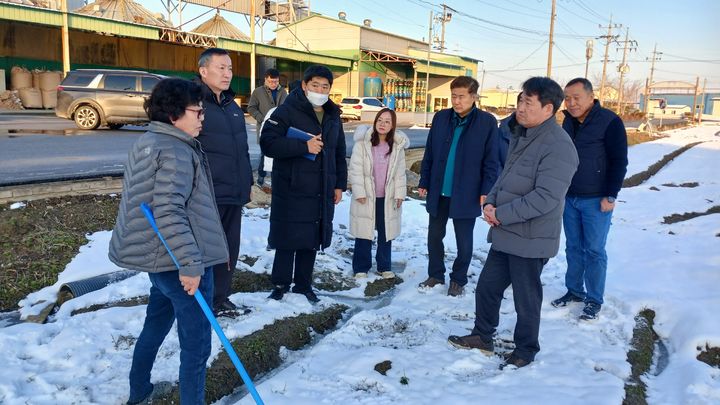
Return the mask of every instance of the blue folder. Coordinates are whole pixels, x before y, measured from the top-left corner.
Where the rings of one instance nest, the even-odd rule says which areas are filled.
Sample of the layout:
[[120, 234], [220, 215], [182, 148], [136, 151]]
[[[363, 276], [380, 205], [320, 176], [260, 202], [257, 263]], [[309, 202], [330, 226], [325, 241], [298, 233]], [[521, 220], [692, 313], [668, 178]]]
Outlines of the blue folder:
[[[314, 136], [306, 132], [298, 129], [294, 127], [289, 127], [287, 133], [287, 137], [302, 140], [300, 141], [306, 142]], [[309, 160], [315, 161], [317, 155], [308, 152], [302, 156]]]

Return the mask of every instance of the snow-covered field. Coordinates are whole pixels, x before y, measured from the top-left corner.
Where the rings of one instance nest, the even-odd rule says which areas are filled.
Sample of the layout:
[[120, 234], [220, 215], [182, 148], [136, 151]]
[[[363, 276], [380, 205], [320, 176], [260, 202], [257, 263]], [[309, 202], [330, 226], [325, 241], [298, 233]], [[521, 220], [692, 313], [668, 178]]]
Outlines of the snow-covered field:
[[[290, 356], [282, 369], [258, 380], [257, 387], [266, 404], [348, 404], [377, 403], [420, 404], [551, 404], [621, 404], [631, 365], [625, 362], [636, 314], [645, 307], [656, 311], [655, 329], [669, 349], [669, 365], [657, 376], [644, 376], [651, 404], [720, 404], [720, 371], [696, 360], [699, 346], [720, 346], [720, 214], [708, 215], [670, 225], [661, 224], [665, 215], [695, 211], [700, 213], [720, 203], [720, 126], [671, 131], [668, 138], [631, 147], [628, 176], [643, 170], [669, 152], [689, 142], [706, 141], [678, 157], [645, 184], [621, 191], [608, 243], [609, 266], [605, 301], [599, 320], [591, 322], [579, 322], [580, 304], [556, 310], [548, 302], [564, 293], [565, 260], [563, 251], [548, 263], [542, 277], [545, 286], [540, 335], [541, 350], [533, 364], [521, 369], [499, 370], [500, 358], [483, 356], [479, 351], [456, 350], [445, 342], [449, 334], [468, 334], [474, 319], [474, 287], [489, 245], [485, 241], [487, 226], [479, 220], [475, 231], [475, 255], [470, 269], [471, 279], [462, 298], [447, 297], [445, 287], [419, 292], [416, 285], [426, 277], [426, 237], [427, 215], [420, 201], [410, 200], [405, 203], [402, 236], [393, 243], [393, 266], [405, 281], [384, 299], [375, 300], [309, 348]], [[141, 331], [145, 307], [114, 308], [72, 316], [72, 310], [94, 304], [146, 294], [150, 286], [146, 275], [136, 276], [65, 303], [47, 324], [20, 324], [0, 329], [0, 348], [5, 366], [0, 369], [0, 404], [119, 404], [127, 400], [132, 341]], [[315, 311], [335, 302], [358, 302], [366, 281], [353, 290], [335, 293], [320, 292], [321, 304], [313, 307], [301, 296], [289, 294], [280, 302], [266, 299], [267, 293], [235, 294], [230, 299], [254, 308], [249, 315], [233, 320], [224, 319], [220, 322], [230, 339], [248, 334], [279, 318]], [[89, 235], [90, 240], [53, 286], [32, 294], [20, 303], [23, 316], [39, 312], [38, 301], [53, 299], [62, 283], [117, 270], [106, 258], [109, 231]], [[268, 209], [248, 210], [244, 219], [241, 254], [260, 258], [249, 270], [269, 273], [273, 254], [265, 250]], [[341, 253], [353, 245], [347, 231], [350, 195], [337, 208], [334, 245], [318, 258], [317, 267], [352, 274], [348, 257]], [[153, 373], [153, 380], [177, 380], [179, 362], [177, 338], [173, 330], [162, 346]], [[511, 340], [515, 317], [510, 289], [501, 309], [500, 338]], [[446, 240], [448, 266], [456, 253], [451, 225]], [[384, 377], [373, 369], [375, 363], [390, 360], [393, 366]], [[236, 396], [219, 401], [225, 404], [252, 404], [253, 398]], [[669, 187], [662, 184], [698, 182], [698, 188]], [[214, 336], [212, 360], [222, 348]]]

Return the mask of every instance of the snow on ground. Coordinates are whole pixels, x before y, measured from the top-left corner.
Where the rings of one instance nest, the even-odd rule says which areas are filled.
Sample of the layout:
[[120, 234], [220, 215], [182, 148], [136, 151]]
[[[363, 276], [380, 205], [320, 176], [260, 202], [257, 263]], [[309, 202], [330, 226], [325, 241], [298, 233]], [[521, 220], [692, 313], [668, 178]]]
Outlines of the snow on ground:
[[[474, 287], [489, 246], [485, 241], [487, 226], [480, 220], [475, 229], [475, 251], [465, 296], [449, 298], [444, 287], [420, 292], [416, 285], [426, 277], [426, 247], [427, 215], [421, 202], [411, 199], [404, 204], [403, 233], [393, 244], [393, 267], [405, 281], [387, 296], [365, 305], [343, 325], [291, 359], [284, 369], [258, 380], [258, 389], [266, 404], [375, 403], [419, 404], [444, 403], [536, 404], [551, 403], [621, 404], [624, 383], [631, 370], [626, 358], [636, 313], [644, 307], [656, 310], [655, 329], [669, 349], [669, 365], [659, 376], [646, 376], [650, 404], [679, 403], [707, 404], [720, 402], [720, 371], [696, 360], [697, 346], [720, 345], [720, 291], [719, 214], [709, 215], [670, 225], [661, 224], [664, 216], [692, 211], [702, 212], [720, 203], [720, 137], [714, 136], [720, 126], [671, 131], [670, 137], [630, 148], [631, 176], [676, 148], [698, 140], [708, 141], [685, 152], [643, 185], [621, 191], [608, 243], [609, 266], [605, 305], [597, 322], [579, 322], [580, 305], [555, 310], [548, 302], [564, 293], [565, 260], [563, 251], [548, 263], [541, 277], [545, 286], [540, 337], [541, 352], [528, 368], [499, 371], [500, 357], [486, 357], [479, 352], [453, 349], [446, 343], [447, 335], [469, 333], [474, 319]], [[70, 311], [114, 299], [145, 295], [150, 285], [143, 273], [66, 303], [47, 325], [22, 324], [0, 329], [0, 347], [7, 365], [0, 370], [0, 404], [122, 403], [128, 398], [127, 378], [134, 340], [142, 326], [145, 307], [115, 308], [72, 316]], [[313, 307], [302, 297], [290, 293], [280, 302], [266, 300], [267, 293], [235, 294], [230, 299], [253, 307], [253, 312], [236, 320], [220, 321], [229, 338], [246, 335], [279, 318], [318, 310], [335, 302], [358, 302], [367, 280], [349, 292], [321, 293], [322, 307]], [[239, 265], [256, 272], [270, 272], [273, 252], [266, 250], [268, 209], [247, 210], [243, 223], [242, 254], [260, 258], [253, 266]], [[114, 270], [107, 260], [107, 233], [96, 233], [59, 278], [60, 283]], [[351, 275], [348, 228], [349, 194], [336, 209], [335, 240], [324, 256], [319, 254], [317, 267]], [[179, 361], [177, 336], [173, 330], [162, 347], [153, 374], [154, 381], [177, 379]], [[515, 318], [510, 289], [501, 309], [499, 338], [511, 341]], [[58, 290], [59, 284], [29, 295], [21, 304], [26, 312], [39, 300], [51, 298]], [[457, 252], [451, 225], [446, 240], [448, 267]], [[386, 377], [373, 370], [375, 363], [393, 361]], [[219, 401], [225, 404], [250, 404], [253, 400], [249, 396]], [[700, 183], [694, 188], [662, 186], [692, 181]], [[218, 339], [214, 338], [212, 360], [221, 349]]]

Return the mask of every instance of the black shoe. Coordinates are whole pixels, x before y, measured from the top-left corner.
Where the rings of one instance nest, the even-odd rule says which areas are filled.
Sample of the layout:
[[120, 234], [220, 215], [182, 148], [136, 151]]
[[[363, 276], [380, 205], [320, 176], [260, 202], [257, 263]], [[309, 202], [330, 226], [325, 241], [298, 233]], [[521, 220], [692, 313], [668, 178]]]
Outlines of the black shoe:
[[596, 303], [592, 302], [587, 302], [584, 308], [582, 313], [579, 318], [581, 320], [594, 320], [598, 318], [601, 307], [601, 304]]
[[450, 284], [447, 294], [448, 296], [457, 297], [461, 295], [463, 295], [464, 289], [465, 288], [458, 283], [454, 281], [451, 281]]
[[533, 361], [528, 361], [519, 357], [513, 352], [509, 354], [504, 363], [499, 366], [499, 369], [502, 370], [509, 366], [513, 366], [517, 368], [521, 368], [528, 365]]
[[129, 405], [144, 405], [151, 404], [155, 401], [168, 397], [175, 385], [171, 382], [163, 381], [163, 382], [154, 383], [152, 391], [146, 397], [139, 401], [127, 401], [126, 404]]
[[288, 286], [280, 285], [276, 285], [272, 291], [268, 298], [280, 301], [282, 299], [285, 293], [289, 291], [289, 287]]
[[225, 300], [222, 304], [213, 305], [213, 314], [217, 317], [229, 317], [233, 318], [239, 316], [248, 314], [252, 311], [250, 307], [243, 305], [238, 306], [233, 303], [229, 300]]
[[300, 294], [304, 295], [310, 303], [314, 304], [320, 301], [320, 300], [315, 293], [311, 290], [306, 292], [300, 293]]
[[486, 342], [478, 335], [474, 335], [460, 336], [452, 335], [448, 337], [448, 342], [453, 346], [460, 349], [479, 349], [483, 354], [490, 355], [494, 355], [494, 344], [492, 341]]
[[444, 285], [445, 284], [443, 280], [439, 280], [437, 279], [432, 277], [428, 277], [427, 279], [419, 284], [418, 287], [423, 288], [432, 288], [440, 284]]
[[563, 307], [567, 305], [568, 303], [573, 302], [582, 302], [585, 300], [584, 299], [568, 291], [566, 294], [559, 298], [552, 301], [551, 304], [554, 307]]

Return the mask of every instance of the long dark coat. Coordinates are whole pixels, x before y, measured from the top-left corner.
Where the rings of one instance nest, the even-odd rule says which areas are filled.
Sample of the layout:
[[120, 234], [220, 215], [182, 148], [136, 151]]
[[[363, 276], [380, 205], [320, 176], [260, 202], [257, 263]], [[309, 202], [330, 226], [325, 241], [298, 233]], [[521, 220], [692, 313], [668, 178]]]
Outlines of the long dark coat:
[[[331, 100], [323, 105], [324, 113], [321, 123], [302, 89], [296, 89], [289, 95], [284, 103], [277, 108], [265, 122], [261, 133], [260, 144], [263, 154], [274, 159], [272, 174], [272, 196], [270, 222], [270, 232], [268, 240], [270, 248], [293, 250], [326, 248], [330, 245], [334, 212], [334, 189], [346, 190], [347, 181], [346, 143], [340, 116], [340, 110]], [[303, 157], [308, 151], [306, 142], [286, 136], [290, 126], [311, 134], [322, 133], [323, 149], [314, 162]]]

